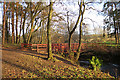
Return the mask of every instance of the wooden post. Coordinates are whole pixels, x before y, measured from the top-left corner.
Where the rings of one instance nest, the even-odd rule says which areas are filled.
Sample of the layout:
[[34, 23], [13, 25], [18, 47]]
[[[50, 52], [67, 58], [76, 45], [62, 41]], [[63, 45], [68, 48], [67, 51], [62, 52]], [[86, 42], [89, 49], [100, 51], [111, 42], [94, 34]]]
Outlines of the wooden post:
[[39, 53], [39, 45], [37, 43], [37, 53]]
[[60, 53], [60, 44], [57, 44], [58, 50]]
[[30, 50], [32, 48], [32, 44], [30, 44]]
[[73, 52], [74, 50], [74, 42], [72, 46], [73, 46]]
[[64, 44], [62, 42], [61, 50], [62, 48], [62, 54], [64, 51]]
[[21, 48], [24, 48], [24, 43], [21, 43]]

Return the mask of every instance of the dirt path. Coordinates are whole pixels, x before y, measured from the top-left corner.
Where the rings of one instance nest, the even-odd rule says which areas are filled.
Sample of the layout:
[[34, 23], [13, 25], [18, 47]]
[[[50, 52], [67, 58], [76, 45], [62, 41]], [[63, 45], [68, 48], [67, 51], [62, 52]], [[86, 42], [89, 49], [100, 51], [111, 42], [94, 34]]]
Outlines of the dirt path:
[[[59, 77], [57, 78], [62, 77], [62, 78], [69, 77], [79, 77], [83, 78], [90, 77], [95, 77], [94, 74], [95, 74], [94, 71], [80, 67], [80, 66], [72, 64], [70, 61], [66, 60], [62, 57], [58, 56], [59, 55], [54, 54], [54, 57], [58, 60], [56, 61], [51, 61], [47, 60], [47, 53], [36, 53], [32, 51], [24, 51], [20, 49], [15, 49], [3, 48], [2, 51], [2, 77], [5, 78], [35, 78], [37, 77], [42, 78], [55, 77]], [[98, 72], [97, 77], [112, 77], [108, 74], [103, 74], [102, 72]], [[107, 76], [104, 76], [105, 75]]]

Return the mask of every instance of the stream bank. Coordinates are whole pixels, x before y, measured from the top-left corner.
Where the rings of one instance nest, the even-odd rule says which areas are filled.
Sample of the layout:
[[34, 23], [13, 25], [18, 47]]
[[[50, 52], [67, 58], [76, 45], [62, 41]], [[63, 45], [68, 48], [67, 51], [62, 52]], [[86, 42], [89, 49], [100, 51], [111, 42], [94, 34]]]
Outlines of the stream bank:
[[95, 54], [95, 53], [91, 51], [89, 51], [81, 53], [80, 58], [79, 56], [79, 60], [80, 66], [91, 69], [93, 69], [93, 68], [89, 61], [90, 60], [92, 59], [92, 56], [96, 56], [99, 60], [103, 60], [101, 68], [102, 73], [103, 72], [108, 73], [112, 76], [116, 77], [116, 78], [120, 77], [120, 53], [119, 55], [120, 52], [119, 52], [116, 54], [109, 53], [109, 55], [107, 54]]

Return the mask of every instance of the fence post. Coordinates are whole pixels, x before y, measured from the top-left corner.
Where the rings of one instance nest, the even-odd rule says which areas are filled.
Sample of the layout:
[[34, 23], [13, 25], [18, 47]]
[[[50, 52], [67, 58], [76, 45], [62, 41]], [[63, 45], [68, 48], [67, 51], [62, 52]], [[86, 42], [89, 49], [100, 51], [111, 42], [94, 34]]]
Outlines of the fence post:
[[73, 46], [72, 49], [74, 53], [74, 42], [72, 45]]
[[62, 54], [64, 51], [64, 44], [62, 42], [61, 50], [62, 48]]
[[59, 50], [59, 44], [57, 42], [56, 47], [55, 51], [56, 50], [57, 53]]
[[58, 42], [56, 46], [57, 46], [57, 53], [60, 49], [60, 44]]
[[56, 53], [56, 44], [54, 44], [54, 50]]
[[39, 45], [37, 43], [37, 53], [39, 53]]
[[21, 44], [21, 48], [24, 48], [24, 44], [22, 42]]
[[33, 48], [33, 44], [31, 44], [31, 51]]

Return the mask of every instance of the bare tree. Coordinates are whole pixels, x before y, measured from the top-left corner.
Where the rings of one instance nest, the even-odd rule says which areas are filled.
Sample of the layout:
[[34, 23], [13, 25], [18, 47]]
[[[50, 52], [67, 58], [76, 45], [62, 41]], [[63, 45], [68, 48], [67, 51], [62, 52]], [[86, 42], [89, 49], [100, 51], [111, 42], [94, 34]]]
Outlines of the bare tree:
[[82, 12], [81, 9], [82, 11], [83, 1], [81, 0], [80, 4], [78, 0], [79, 10], [79, 15], [75, 24], [72, 30], [70, 31], [69, 22], [68, 18], [69, 20], [68, 11], [67, 14], [67, 20], [68, 26], [69, 38], [69, 43], [68, 41], [69, 49], [69, 53], [71, 53], [71, 39], [72, 35], [77, 27], [79, 23]]
[[50, 25], [52, 17], [52, 13], [53, 9], [52, 11], [53, 7], [52, 9], [53, 4], [52, 0], [50, 1], [49, 12], [48, 16], [47, 29], [47, 34], [48, 46], [48, 59], [53, 59], [52, 51], [51, 40], [50, 27]]
[[[2, 45], [6, 44], [5, 43], [5, 32], [6, 20], [6, 13], [8, 9], [9, 4], [9, 2], [7, 6], [5, 1], [4, 3], [3, 6], [4, 11], [3, 18], [3, 24], [2, 37]], [[7, 7], [5, 7], [6, 4]]]
[[4, 11], [3, 20], [3, 24], [2, 37], [2, 45], [6, 44], [5, 43], [5, 19], [6, 11], [5, 6], [6, 2], [4, 2], [3, 9], [4, 7]]
[[109, 30], [113, 27], [110, 26], [113, 26], [114, 27], [114, 31], [115, 41], [118, 45], [119, 41], [119, 34], [118, 36], [119, 32], [118, 33], [119, 29], [119, 24], [118, 26], [119, 20], [119, 12], [117, 8], [117, 6], [120, 2], [106, 2], [104, 5], [103, 12], [104, 10], [104, 13], [108, 15], [109, 19], [106, 18], [105, 21], [106, 24], [109, 24], [107, 26], [107, 30]]
[[18, 7], [19, 3], [17, 1], [16, 3], [16, 43], [18, 43]]
[[75, 61], [78, 61], [80, 53], [81, 48], [81, 44], [82, 34], [82, 29], [83, 21], [83, 17], [85, 10], [84, 0], [82, 1], [84, 2], [81, 1], [82, 6], [84, 6], [83, 10], [81, 10], [81, 17], [82, 15], [79, 28], [79, 44], [77, 52], [77, 55]]
[[21, 16], [20, 26], [20, 30], [18, 40], [19, 40], [18, 43], [20, 43], [20, 37], [22, 29], [22, 24], [23, 12], [23, 7], [21, 5], [20, 9], [21, 8], [20, 16]]
[[12, 2], [12, 7], [13, 5], [12, 10], [12, 43], [13, 45], [15, 40], [14, 37], [14, 2]]

